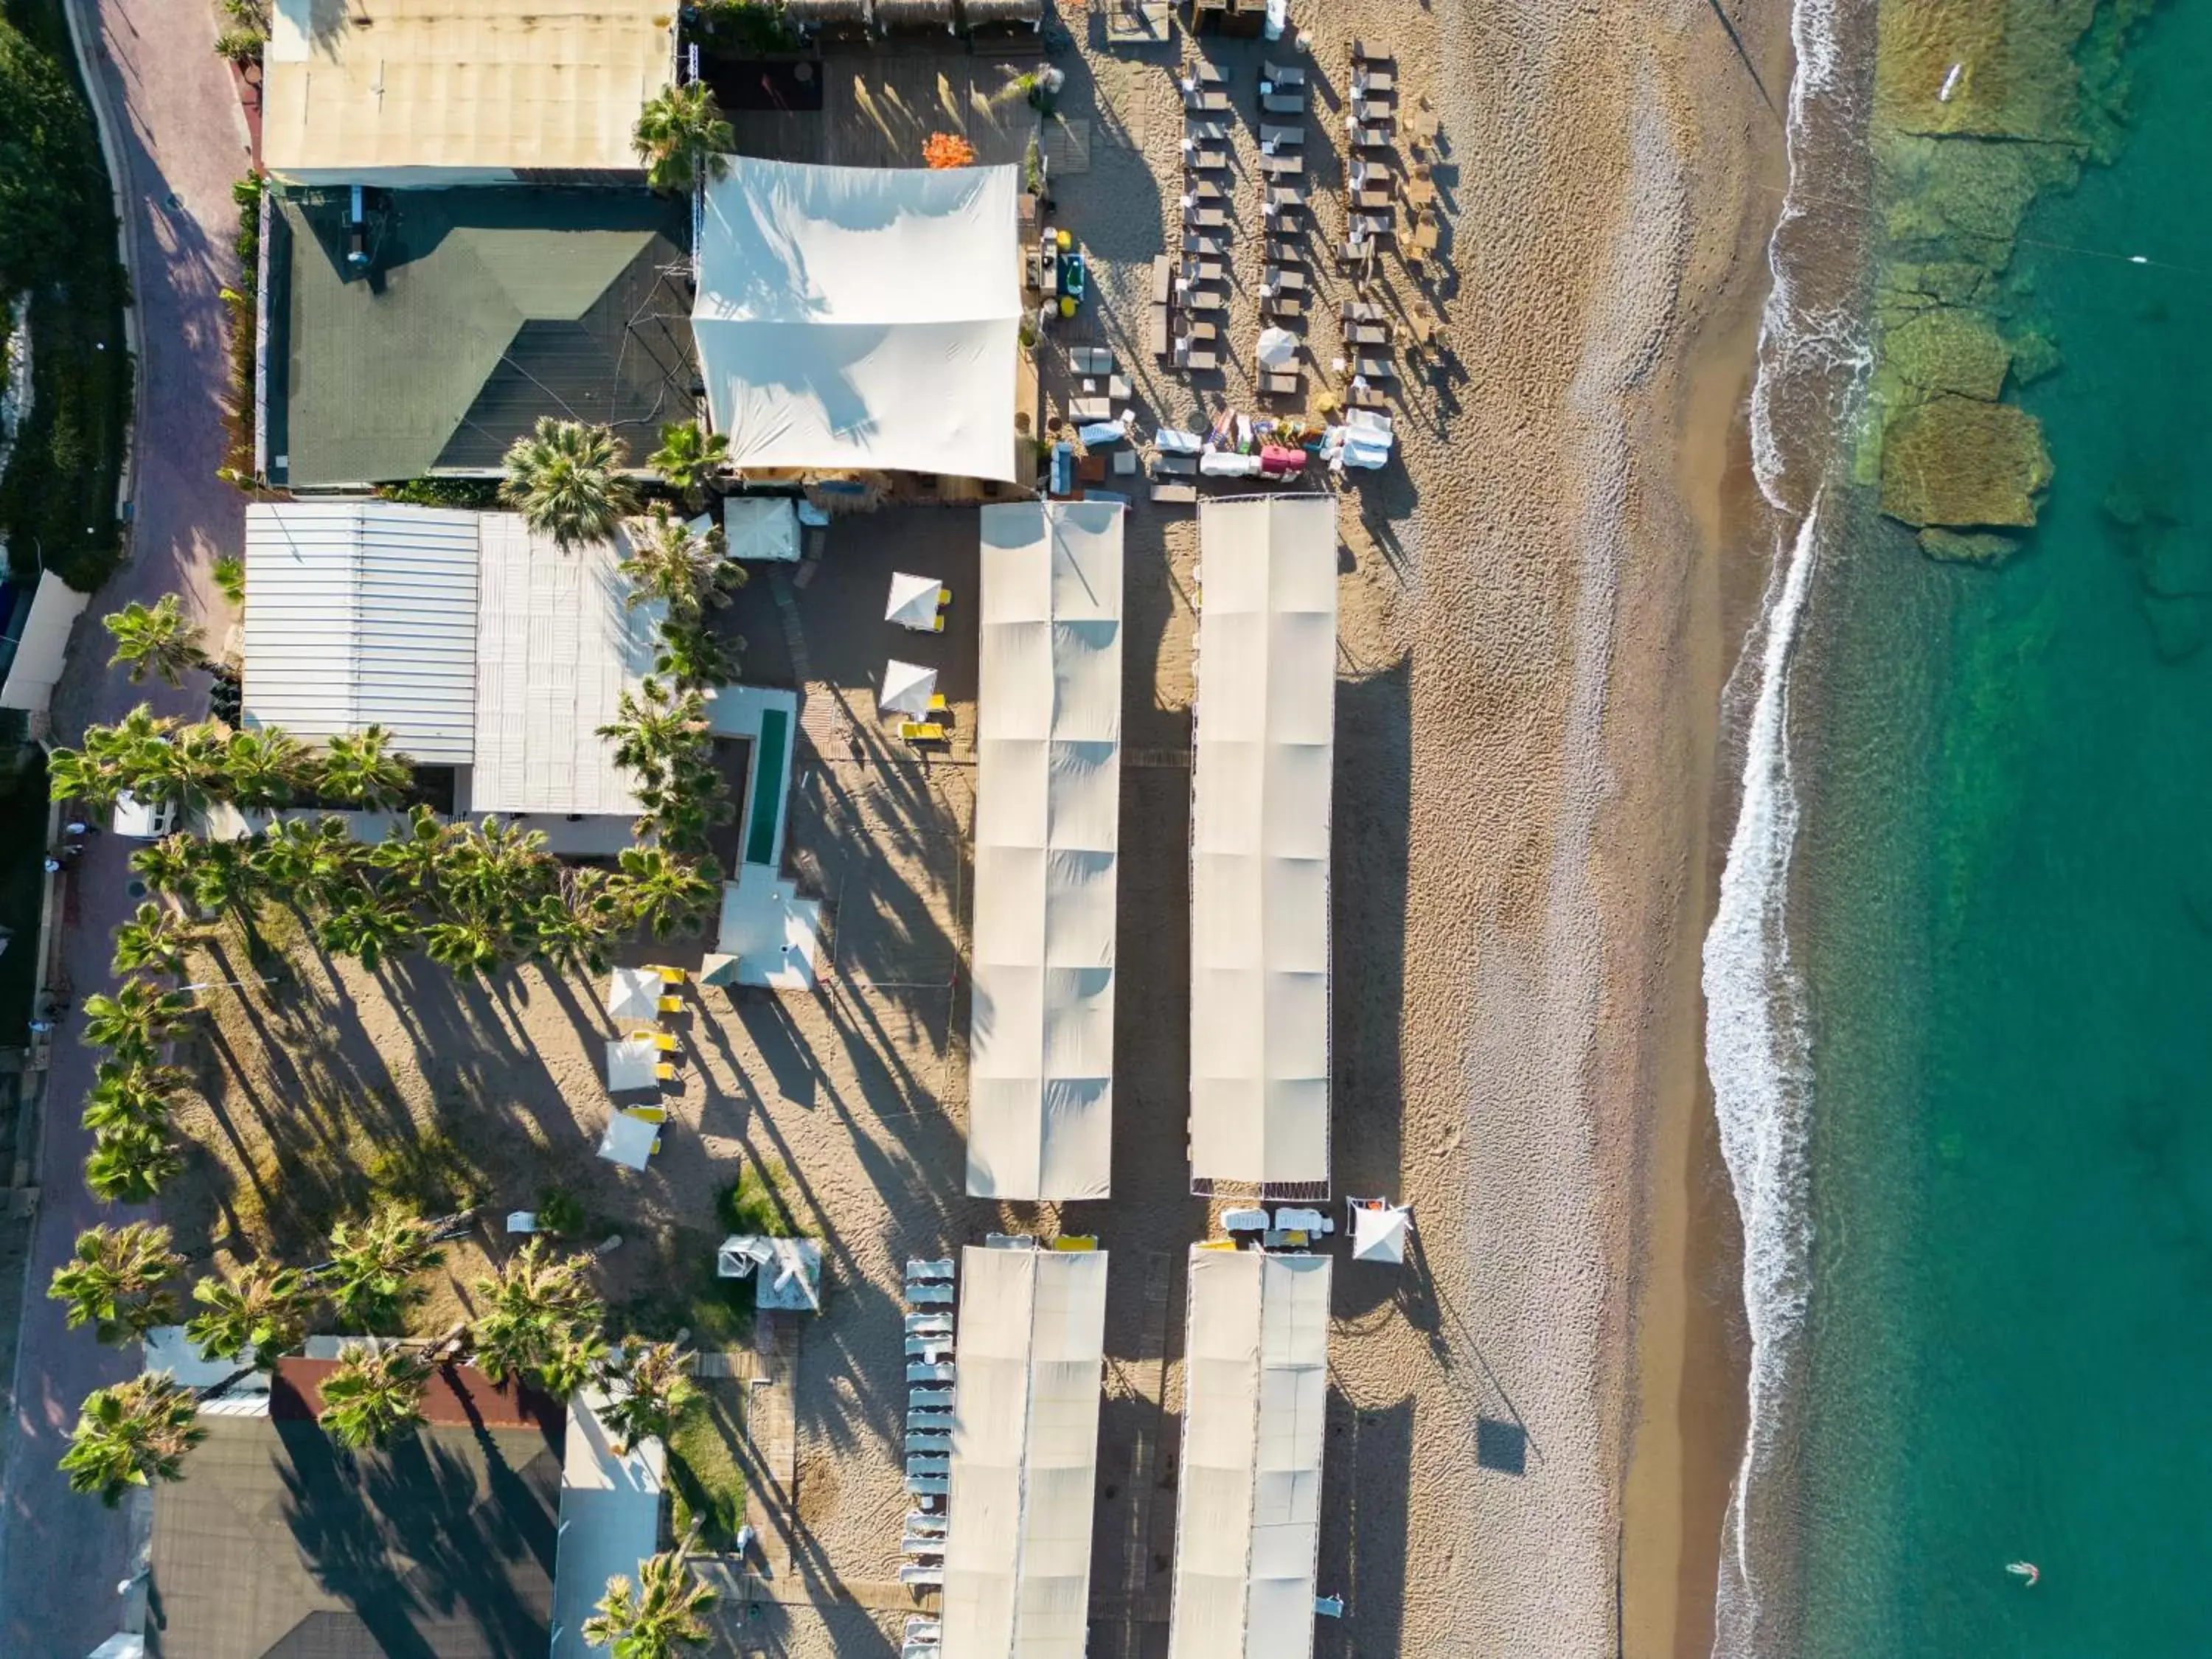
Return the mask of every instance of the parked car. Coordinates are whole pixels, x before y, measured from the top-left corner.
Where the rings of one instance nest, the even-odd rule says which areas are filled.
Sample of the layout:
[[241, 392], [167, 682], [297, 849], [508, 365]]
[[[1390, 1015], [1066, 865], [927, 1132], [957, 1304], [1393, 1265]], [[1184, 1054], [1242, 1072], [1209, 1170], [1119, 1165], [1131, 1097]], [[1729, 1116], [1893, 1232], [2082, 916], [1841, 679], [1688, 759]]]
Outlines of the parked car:
[[152, 841], [162, 839], [176, 830], [180, 814], [175, 803], [143, 802], [127, 790], [118, 794], [112, 817], [112, 830], [119, 836], [134, 840]]

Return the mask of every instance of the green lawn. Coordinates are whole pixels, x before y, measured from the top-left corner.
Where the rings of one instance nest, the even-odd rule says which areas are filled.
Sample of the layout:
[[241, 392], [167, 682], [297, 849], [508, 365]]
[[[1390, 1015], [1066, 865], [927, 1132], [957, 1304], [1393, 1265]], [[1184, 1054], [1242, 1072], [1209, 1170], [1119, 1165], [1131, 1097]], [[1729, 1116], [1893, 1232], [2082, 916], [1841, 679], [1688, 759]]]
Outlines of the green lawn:
[[700, 1547], [711, 1551], [732, 1548], [744, 1515], [745, 1486], [737, 1455], [744, 1419], [745, 1384], [734, 1379], [699, 1379], [700, 1394], [679, 1418], [667, 1443], [667, 1483], [672, 1495], [674, 1530], [680, 1538], [696, 1516], [704, 1521]]

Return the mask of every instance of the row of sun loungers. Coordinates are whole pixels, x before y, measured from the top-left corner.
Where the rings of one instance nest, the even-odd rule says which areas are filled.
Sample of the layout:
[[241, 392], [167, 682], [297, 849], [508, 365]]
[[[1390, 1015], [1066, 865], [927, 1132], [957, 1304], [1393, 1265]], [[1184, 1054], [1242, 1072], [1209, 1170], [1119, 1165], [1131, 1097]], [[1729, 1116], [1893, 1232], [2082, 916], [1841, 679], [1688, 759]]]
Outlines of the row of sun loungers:
[[[922, 1587], [942, 1585], [942, 1504], [949, 1491], [955, 1318], [947, 1310], [957, 1303], [952, 1259], [909, 1260], [905, 1265], [907, 1379], [908, 1385], [905, 1453], [906, 1486], [921, 1507], [908, 1514], [902, 1554], [925, 1558], [901, 1565], [900, 1582]], [[938, 1542], [933, 1549], [925, 1547], [933, 1537]], [[1088, 357], [1078, 368], [1096, 363]]]

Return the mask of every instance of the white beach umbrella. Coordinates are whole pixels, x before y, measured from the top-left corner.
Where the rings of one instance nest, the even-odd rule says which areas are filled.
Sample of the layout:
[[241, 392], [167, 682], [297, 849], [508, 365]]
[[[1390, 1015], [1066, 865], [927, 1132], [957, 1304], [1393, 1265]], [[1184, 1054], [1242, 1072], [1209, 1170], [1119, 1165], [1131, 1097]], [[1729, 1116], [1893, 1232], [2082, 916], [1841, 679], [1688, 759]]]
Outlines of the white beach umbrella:
[[885, 619], [915, 631], [932, 632], [935, 630], [941, 587], [936, 579], [896, 571], [890, 579]]
[[660, 1054], [652, 1036], [613, 1039], [607, 1043], [607, 1088], [611, 1094], [657, 1088], [659, 1081], [655, 1070]]
[[878, 703], [879, 711], [903, 713], [919, 718], [927, 715], [931, 698], [934, 693], [937, 677], [936, 671], [894, 659], [888, 660]]
[[660, 975], [653, 969], [616, 968], [611, 974], [607, 999], [609, 1015], [617, 1021], [655, 1019], [661, 990]]
[[658, 1125], [618, 1109], [612, 1114], [598, 1150], [599, 1156], [638, 1171], [646, 1169], [658, 1138]]
[[1287, 330], [1268, 326], [1261, 330], [1258, 337], [1256, 353], [1257, 360], [1264, 368], [1285, 368], [1296, 361], [1298, 349], [1297, 337]]
[[1396, 1264], [1403, 1263], [1407, 1234], [1410, 1226], [1410, 1211], [1405, 1207], [1386, 1205], [1376, 1209], [1363, 1205], [1354, 1206], [1353, 1258]]

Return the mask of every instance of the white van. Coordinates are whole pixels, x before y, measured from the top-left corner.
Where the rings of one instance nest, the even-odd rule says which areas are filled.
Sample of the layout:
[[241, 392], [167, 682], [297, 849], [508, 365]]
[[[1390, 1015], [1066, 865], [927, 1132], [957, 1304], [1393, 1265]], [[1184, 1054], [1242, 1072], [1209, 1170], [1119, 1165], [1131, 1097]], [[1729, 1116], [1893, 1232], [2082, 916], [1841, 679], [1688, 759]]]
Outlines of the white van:
[[141, 841], [156, 841], [164, 838], [177, 830], [179, 813], [174, 803], [143, 803], [127, 790], [118, 793], [113, 811], [112, 830], [118, 836]]

